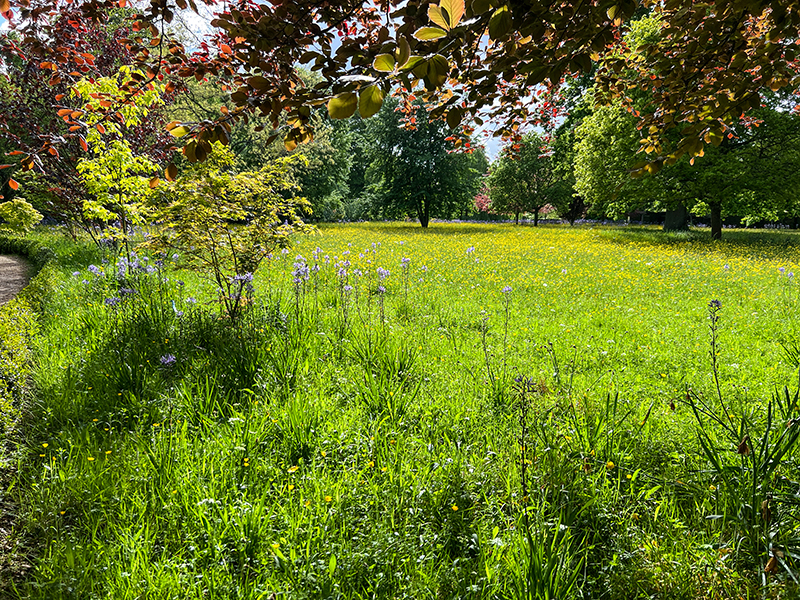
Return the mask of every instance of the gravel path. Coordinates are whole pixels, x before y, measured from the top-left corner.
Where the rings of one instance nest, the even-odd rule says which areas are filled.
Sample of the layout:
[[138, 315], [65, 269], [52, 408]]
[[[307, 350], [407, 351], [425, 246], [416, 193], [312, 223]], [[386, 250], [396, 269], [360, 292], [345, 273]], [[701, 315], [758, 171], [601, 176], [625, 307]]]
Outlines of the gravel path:
[[10, 256], [0, 255], [0, 305], [7, 303], [28, 283], [30, 270], [28, 263], [21, 258], [16, 256]]

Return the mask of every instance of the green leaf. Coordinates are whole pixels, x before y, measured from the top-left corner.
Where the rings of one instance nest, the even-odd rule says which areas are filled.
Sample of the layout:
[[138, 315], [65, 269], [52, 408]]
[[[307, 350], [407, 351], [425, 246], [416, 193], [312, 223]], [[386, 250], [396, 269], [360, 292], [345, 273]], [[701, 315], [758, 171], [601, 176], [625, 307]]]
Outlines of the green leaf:
[[390, 54], [380, 54], [375, 57], [373, 64], [373, 68], [378, 71], [385, 72], [390, 72], [394, 70], [395, 64], [395, 58]]
[[491, 2], [488, 0], [473, 0], [472, 5], [472, 11], [475, 16], [479, 15], [491, 9]]
[[494, 12], [494, 13], [490, 19], [489, 28], [490, 38], [496, 40], [505, 36], [512, 28], [513, 23], [511, 13], [506, 6], [503, 6]]
[[353, 92], [345, 92], [337, 95], [330, 99], [327, 104], [328, 113], [331, 118], [338, 119], [345, 119], [352, 116], [358, 106], [358, 96]]
[[368, 118], [376, 114], [380, 109], [383, 103], [384, 97], [384, 92], [377, 84], [371, 84], [360, 91], [359, 108], [360, 115], [364, 118]]
[[446, 121], [448, 125], [451, 129], [455, 129], [460, 123], [463, 117], [463, 114], [460, 108], [454, 107], [449, 110], [446, 117]]
[[428, 61], [428, 71], [427, 75], [434, 87], [441, 87], [446, 82], [450, 69], [450, 65], [446, 58], [437, 54]]
[[416, 31], [413, 35], [417, 40], [423, 41], [427, 41], [439, 39], [446, 36], [447, 32], [437, 27], [422, 27]]

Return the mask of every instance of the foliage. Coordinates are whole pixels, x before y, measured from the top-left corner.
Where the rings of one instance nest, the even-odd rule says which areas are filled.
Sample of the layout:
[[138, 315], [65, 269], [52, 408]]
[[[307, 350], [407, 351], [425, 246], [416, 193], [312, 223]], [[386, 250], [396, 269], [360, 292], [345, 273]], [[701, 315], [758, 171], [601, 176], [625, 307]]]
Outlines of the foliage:
[[305, 160], [301, 154], [274, 160], [257, 171], [233, 174], [234, 156], [228, 148], [217, 142], [209, 161], [190, 166], [176, 181], [167, 185], [162, 199], [158, 201], [154, 215], [163, 225], [149, 245], [156, 248], [179, 250], [185, 258], [187, 266], [207, 274], [216, 284], [220, 300], [229, 316], [235, 319], [242, 307], [243, 294], [262, 261], [273, 252], [290, 244], [291, 233], [311, 231], [301, 220], [302, 213], [309, 210], [307, 200], [293, 195], [299, 190], [291, 175], [293, 165]]
[[683, 206], [699, 215], [712, 214], [712, 237], [720, 238], [723, 215], [737, 216], [746, 223], [774, 219], [797, 214], [796, 192], [800, 187], [798, 171], [800, 155], [796, 151], [796, 142], [800, 137], [800, 118], [783, 111], [779, 97], [772, 96], [764, 107], [753, 113], [756, 122], [744, 120], [731, 129], [729, 136], [690, 161], [685, 158], [653, 175], [631, 179], [629, 175], [639, 160], [637, 153], [641, 145], [634, 118], [620, 107], [603, 107], [584, 119], [577, 130], [576, 189], [592, 205], [591, 212], [596, 215], [616, 218], [635, 209], [658, 210]]
[[[94, 18], [84, 22], [82, 7], [72, 5], [69, 10], [62, 8], [52, 14], [41, 14], [48, 30], [46, 37], [34, 40], [12, 33], [0, 36], [0, 63], [5, 74], [0, 85], [0, 125], [4, 133], [0, 146], [0, 152], [14, 152], [23, 168], [34, 170], [24, 174], [17, 170], [14, 176], [20, 183], [23, 195], [42, 213], [69, 224], [69, 232], [74, 235], [76, 228], [95, 230], [95, 225], [86, 219], [83, 212], [83, 201], [87, 193], [76, 167], [86, 151], [86, 137], [95, 125], [111, 127], [118, 122], [115, 112], [125, 113], [130, 109], [116, 104], [136, 101], [137, 95], [109, 97], [86, 106], [86, 99], [73, 93], [74, 84], [85, 81], [116, 77], [121, 67], [133, 63], [134, 55], [123, 41], [131, 32], [126, 10], [117, 8], [96, 13]], [[136, 126], [126, 128], [125, 137], [136, 155], [145, 155], [155, 162], [163, 161], [169, 136], [163, 129], [164, 121], [158, 109]], [[58, 59], [51, 55], [49, 64], [40, 47], [48, 42], [63, 50], [69, 49], [69, 73], [58, 73]], [[8, 196], [14, 191], [6, 187], [0, 191]], [[27, 59], [32, 56], [38, 56], [34, 64]], [[103, 121], [98, 110], [108, 115]]]
[[493, 211], [506, 214], [514, 214], [517, 224], [521, 213], [532, 213], [534, 217], [534, 225], [538, 225], [539, 213], [546, 204], [566, 204], [561, 197], [572, 195], [569, 185], [558, 168], [548, 144], [539, 134], [531, 133], [523, 137], [519, 144], [504, 149], [502, 155], [492, 165], [491, 172], [487, 180]]
[[0, 307], [0, 437], [4, 442], [11, 426], [18, 418], [18, 413], [23, 397], [29, 386], [32, 369], [31, 337], [37, 333], [37, 319], [28, 304], [18, 298]]
[[[376, 118], [368, 122], [367, 133], [370, 144], [369, 157], [370, 165], [367, 173], [375, 211], [385, 218], [396, 218], [402, 216], [415, 216], [423, 228], [427, 228], [431, 218], [448, 218], [465, 214], [480, 186], [480, 179], [485, 171], [485, 154], [479, 150], [472, 154], [457, 150], [445, 125], [430, 118], [426, 107], [420, 104], [409, 106], [406, 113], [397, 102], [391, 100], [386, 102]], [[469, 141], [461, 141], [469, 147]]]
[[29, 231], [44, 218], [38, 211], [36, 211], [23, 197], [17, 197], [12, 200], [4, 203], [0, 203], [0, 217], [5, 222], [0, 226], [0, 230], [9, 229], [13, 232], [21, 233], [25, 233]]
[[162, 103], [161, 96], [163, 86], [151, 85], [144, 89], [120, 109], [116, 116], [118, 121], [105, 119], [97, 114], [97, 109], [124, 94], [123, 89], [131, 81], [143, 76], [123, 65], [115, 76], [77, 82], [73, 88], [73, 93], [85, 102], [82, 109], [87, 114], [85, 118], [88, 129], [84, 143], [94, 157], [79, 159], [76, 166], [87, 192], [91, 195], [83, 201], [83, 212], [88, 221], [99, 221], [105, 224], [104, 236], [118, 242], [127, 241], [133, 226], [142, 225], [144, 221], [143, 209], [152, 193], [158, 178], [153, 179], [157, 166], [148, 156], [135, 154], [131, 145], [125, 138], [128, 129], [139, 126], [149, 115], [151, 108]]

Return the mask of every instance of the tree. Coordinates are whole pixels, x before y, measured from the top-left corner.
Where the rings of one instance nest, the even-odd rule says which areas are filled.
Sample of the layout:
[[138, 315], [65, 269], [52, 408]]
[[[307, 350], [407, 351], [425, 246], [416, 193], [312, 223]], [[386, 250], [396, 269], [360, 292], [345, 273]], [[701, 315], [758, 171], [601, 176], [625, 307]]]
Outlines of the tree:
[[[795, 40], [800, 36], [800, 22], [793, 0], [734, 0], [710, 3], [647, 0], [537, 1], [441, 0], [438, 5], [425, 0], [375, 0], [332, 3], [322, 0], [264, 3], [230, 2], [212, 23], [216, 30], [194, 53], [169, 34], [168, 26], [179, 9], [196, 8], [194, 0], [164, 0], [147, 4], [136, 17], [125, 45], [148, 78], [131, 86], [130, 90], [162, 77], [203, 78], [212, 75], [222, 79], [235, 107], [207, 122], [175, 124], [172, 129], [185, 134], [183, 152], [190, 161], [205, 160], [214, 141], [227, 141], [230, 124], [258, 113], [268, 116], [277, 129], [286, 115], [284, 139], [288, 149], [313, 139], [312, 108], [326, 102], [331, 116], [345, 118], [358, 111], [365, 117], [375, 114], [394, 85], [438, 103], [431, 116], [445, 116], [451, 128], [470, 118], [479, 124], [488, 117], [503, 122], [498, 134], [515, 137], [518, 125], [537, 116], [540, 106], [531, 97], [538, 85], [558, 86], [566, 74], [587, 73], [600, 63], [596, 78], [603, 103], [617, 99], [633, 111], [627, 91], [640, 86], [653, 93], [649, 107], [634, 114], [647, 133], [648, 159], [642, 167], [652, 171], [676, 162], [683, 155], [697, 156], [706, 144], [720, 143], [742, 113], [758, 108], [763, 89], [798, 88], [798, 69]], [[53, 43], [56, 32], [50, 15], [59, 7], [55, 0], [0, 0], [0, 9], [19, 24], [20, 41], [10, 46], [21, 57], [35, 56], [35, 67], [52, 71], [52, 81], [67, 82], [88, 59], [72, 45]], [[641, 7], [662, 17], [662, 39], [657, 43], [628, 48], [621, 34], [627, 22]], [[86, 0], [73, 3], [74, 22], [80, 27], [98, 18], [109, 0]], [[68, 137], [47, 139], [21, 157], [21, 165], [32, 169], [38, 157], [67, 143]], [[325, 80], [314, 86], [305, 86], [295, 67], [307, 64]], [[669, 130], [678, 131], [677, 141], [664, 137]], [[81, 128], [79, 120], [70, 116], [67, 125]]]
[[159, 249], [175, 249], [181, 252], [186, 266], [210, 277], [216, 284], [228, 316], [235, 320], [240, 311], [242, 294], [263, 260], [275, 249], [288, 246], [290, 234], [311, 230], [302, 220], [299, 213], [309, 211], [307, 200], [296, 195], [298, 188], [292, 177], [292, 165], [305, 159], [299, 154], [274, 160], [257, 171], [234, 173], [235, 156], [228, 148], [217, 142], [208, 160], [191, 166], [175, 181], [166, 185], [162, 196], [154, 196], [153, 207], [154, 217], [164, 225], [146, 245]]
[[[21, 175], [18, 170], [13, 176], [23, 185], [24, 196], [40, 211], [67, 224], [71, 232], [74, 226], [93, 231], [95, 223], [86, 219], [83, 209], [83, 199], [90, 195], [77, 168], [78, 162], [88, 153], [87, 135], [99, 124], [101, 128], [117, 123], [116, 114], [128, 110], [124, 105], [136, 102], [140, 94], [106, 99], [102, 105], [86, 106], [86, 99], [70, 92], [78, 82], [117, 76], [121, 66], [130, 65], [135, 58], [122, 41], [130, 34], [130, 23], [127, 19], [132, 13], [118, 8], [101, 12], [96, 20], [86, 20], [80, 8], [59, 10], [53, 14], [42, 13], [38, 18], [47, 25], [49, 37], [42, 41], [68, 54], [69, 73], [59, 74], [62, 63], [50, 63], [37, 52], [38, 46], [14, 32], [0, 37], [0, 74], [0, 153], [14, 152], [23, 168], [35, 168], [35, 174]], [[142, 155], [159, 164], [164, 164], [172, 138], [164, 129], [165, 122], [156, 108], [139, 125], [126, 127], [125, 138], [135, 154]], [[173, 93], [163, 93], [162, 99], [169, 103]], [[99, 109], [108, 114], [107, 119], [97, 115]], [[7, 195], [14, 192], [8, 186], [1, 192]]]
[[129, 128], [138, 127], [149, 115], [152, 108], [160, 104], [163, 87], [153, 84], [147, 89], [141, 90], [131, 102], [121, 107], [118, 119], [102, 124], [97, 120], [95, 107], [121, 94], [121, 87], [130, 79], [136, 76], [137, 72], [123, 65], [115, 76], [89, 80], [85, 79], [75, 83], [72, 93], [84, 101], [82, 112], [86, 113], [85, 119], [89, 127], [84, 143], [91, 152], [91, 157], [80, 158], [76, 166], [86, 190], [91, 195], [83, 200], [83, 213], [87, 220], [104, 223], [104, 235], [115, 242], [124, 242], [130, 260], [128, 240], [132, 226], [143, 224], [145, 204], [158, 183], [158, 178], [153, 176], [159, 167], [147, 156], [135, 154], [126, 134]]
[[654, 174], [636, 178], [628, 176], [639, 161], [638, 148], [642, 145], [635, 118], [619, 106], [603, 107], [586, 119], [577, 131], [576, 188], [591, 203], [594, 214], [616, 218], [635, 209], [658, 210], [684, 208], [697, 214], [711, 216], [711, 238], [720, 239], [722, 232], [722, 220], [725, 215], [737, 216], [746, 223], [798, 214], [797, 198], [800, 193], [800, 116], [779, 109], [780, 98], [764, 98], [768, 104], [752, 114], [757, 118], [739, 122], [718, 146], [710, 145], [701, 155], [690, 160], [687, 156]]
[[494, 162], [487, 181], [493, 212], [514, 214], [516, 224], [521, 213], [534, 213], [534, 226], [538, 226], [539, 213], [546, 204], [554, 205], [563, 204], [562, 196], [571, 196], [570, 186], [554, 159], [550, 145], [537, 133], [529, 133], [517, 144], [504, 148], [502, 155]]
[[[431, 218], [448, 218], [465, 213], [481, 185], [480, 154], [474, 155], [465, 151], [456, 151], [446, 127], [441, 121], [432, 120], [425, 106], [420, 103], [410, 105], [406, 110], [394, 100], [386, 101], [378, 117], [368, 123], [367, 134], [371, 144], [370, 166], [367, 174], [374, 200], [374, 208], [384, 217], [414, 215], [426, 229]], [[470, 142], [465, 141], [466, 150], [471, 149]]]

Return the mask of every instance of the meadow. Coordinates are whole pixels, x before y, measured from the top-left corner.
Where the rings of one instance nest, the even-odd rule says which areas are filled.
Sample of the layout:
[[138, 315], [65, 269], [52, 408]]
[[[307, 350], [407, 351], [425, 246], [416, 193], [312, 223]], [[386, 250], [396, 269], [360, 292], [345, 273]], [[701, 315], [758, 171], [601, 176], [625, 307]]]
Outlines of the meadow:
[[397, 224], [325, 225], [270, 258], [247, 284], [234, 319], [221, 310], [217, 291], [201, 274], [183, 270], [180, 256], [123, 258], [43, 232], [32, 236], [58, 256], [44, 272], [49, 290], [38, 311], [30, 389], [19, 417], [14, 475], [6, 493], [16, 506], [17, 553], [33, 566], [1, 589], [11, 597], [51, 599], [486, 598], [794, 598], [798, 593], [800, 486], [797, 467], [800, 268], [796, 233], [731, 231], [714, 244], [699, 232], [669, 235], [647, 228], [435, 224], [428, 230]]

